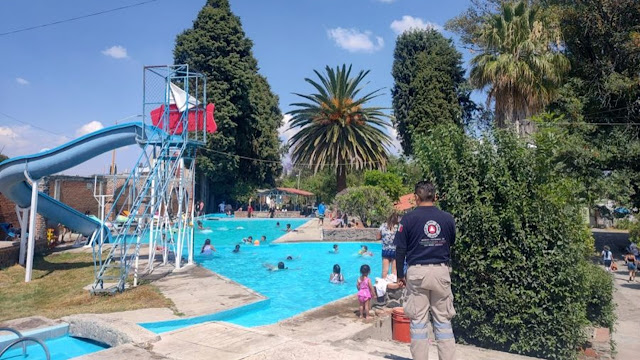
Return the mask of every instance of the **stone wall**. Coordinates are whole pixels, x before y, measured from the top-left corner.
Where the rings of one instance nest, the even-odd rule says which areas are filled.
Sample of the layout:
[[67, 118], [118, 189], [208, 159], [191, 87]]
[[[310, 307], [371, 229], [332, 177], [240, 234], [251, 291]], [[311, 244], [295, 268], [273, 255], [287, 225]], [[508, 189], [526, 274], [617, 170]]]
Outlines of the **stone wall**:
[[[18, 262], [19, 258], [19, 241], [15, 241], [12, 246], [0, 248], [0, 269], [7, 267], [12, 266]], [[46, 240], [36, 240], [35, 247], [34, 256], [47, 250], [47, 246]]]
[[378, 232], [378, 228], [337, 228], [335, 229], [323, 229], [323, 241], [335, 242], [346, 241], [376, 241], [376, 237]]

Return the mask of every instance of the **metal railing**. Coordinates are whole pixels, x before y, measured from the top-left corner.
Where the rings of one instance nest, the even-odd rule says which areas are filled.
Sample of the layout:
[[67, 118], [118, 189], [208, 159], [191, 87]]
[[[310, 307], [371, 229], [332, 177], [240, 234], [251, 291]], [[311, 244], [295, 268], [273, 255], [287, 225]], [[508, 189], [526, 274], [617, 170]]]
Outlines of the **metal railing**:
[[[39, 339], [32, 337], [27, 336], [27, 337], [23, 336], [13, 341], [2, 350], [0, 352], [0, 359], [4, 353], [5, 353], [11, 348], [16, 345], [20, 343], [26, 343], [27, 341], [31, 341], [40, 344], [44, 350], [45, 354], [47, 360], [51, 359], [49, 351], [45, 343]], [[26, 355], [26, 348], [27, 347], [23, 348], [23, 355]]]
[[[11, 328], [7, 327], [0, 327], [0, 332], [4, 331], [7, 332], [11, 332], [18, 336], [19, 339], [24, 337], [21, 332], [16, 329]], [[26, 344], [23, 344], [22, 349], [23, 347], [23, 356], [26, 355]]]

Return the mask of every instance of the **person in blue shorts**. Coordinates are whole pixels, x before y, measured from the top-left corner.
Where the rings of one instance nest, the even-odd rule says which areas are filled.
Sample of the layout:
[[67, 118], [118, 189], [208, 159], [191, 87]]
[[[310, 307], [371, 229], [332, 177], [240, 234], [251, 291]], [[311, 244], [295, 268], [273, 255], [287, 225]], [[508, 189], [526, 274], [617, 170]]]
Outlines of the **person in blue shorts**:
[[629, 280], [627, 281], [631, 282], [635, 281], [636, 272], [637, 270], [638, 260], [633, 253], [629, 252], [625, 257], [625, 261], [627, 265], [629, 272]]
[[386, 279], [390, 268], [393, 275], [397, 276], [395, 263], [396, 249], [394, 242], [395, 236], [398, 229], [399, 219], [398, 214], [394, 211], [389, 216], [386, 222], [381, 225], [376, 239], [381, 240], [382, 250], [382, 279]]

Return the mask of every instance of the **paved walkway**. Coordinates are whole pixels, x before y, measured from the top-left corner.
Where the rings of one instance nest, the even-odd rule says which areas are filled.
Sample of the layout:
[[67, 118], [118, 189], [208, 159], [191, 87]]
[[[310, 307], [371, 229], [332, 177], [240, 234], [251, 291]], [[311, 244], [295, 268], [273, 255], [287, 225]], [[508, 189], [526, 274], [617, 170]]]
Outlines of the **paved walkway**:
[[618, 261], [618, 266], [619, 270], [614, 275], [614, 283], [615, 287], [614, 300], [617, 305], [616, 312], [618, 319], [612, 337], [616, 344], [617, 355], [616, 359], [631, 359], [640, 357], [640, 277], [634, 282], [628, 282], [628, 272], [626, 267], [622, 261]]
[[617, 322], [612, 337], [616, 344], [617, 359], [629, 359], [638, 358], [640, 353], [640, 277], [633, 283], [628, 282], [628, 271], [623, 261], [620, 260], [625, 247], [629, 244], [627, 232], [592, 229], [596, 245], [596, 249], [599, 253], [605, 244], [610, 247], [617, 262], [619, 270], [614, 274], [614, 300], [616, 307]]

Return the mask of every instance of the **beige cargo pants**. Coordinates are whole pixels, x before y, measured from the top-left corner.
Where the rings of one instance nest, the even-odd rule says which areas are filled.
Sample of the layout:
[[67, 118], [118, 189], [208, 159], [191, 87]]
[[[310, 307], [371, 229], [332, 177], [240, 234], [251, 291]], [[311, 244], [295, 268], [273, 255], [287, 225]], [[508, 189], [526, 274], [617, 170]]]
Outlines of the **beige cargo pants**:
[[451, 324], [451, 320], [455, 314], [449, 269], [445, 264], [441, 265], [414, 265], [409, 267], [406, 275], [407, 283], [407, 297], [404, 304], [404, 311], [406, 316], [411, 319], [410, 327], [411, 339], [411, 352], [414, 360], [429, 360], [428, 350], [429, 344], [428, 334], [429, 312], [433, 316], [433, 329], [438, 348], [439, 360], [455, 360], [455, 340]]

